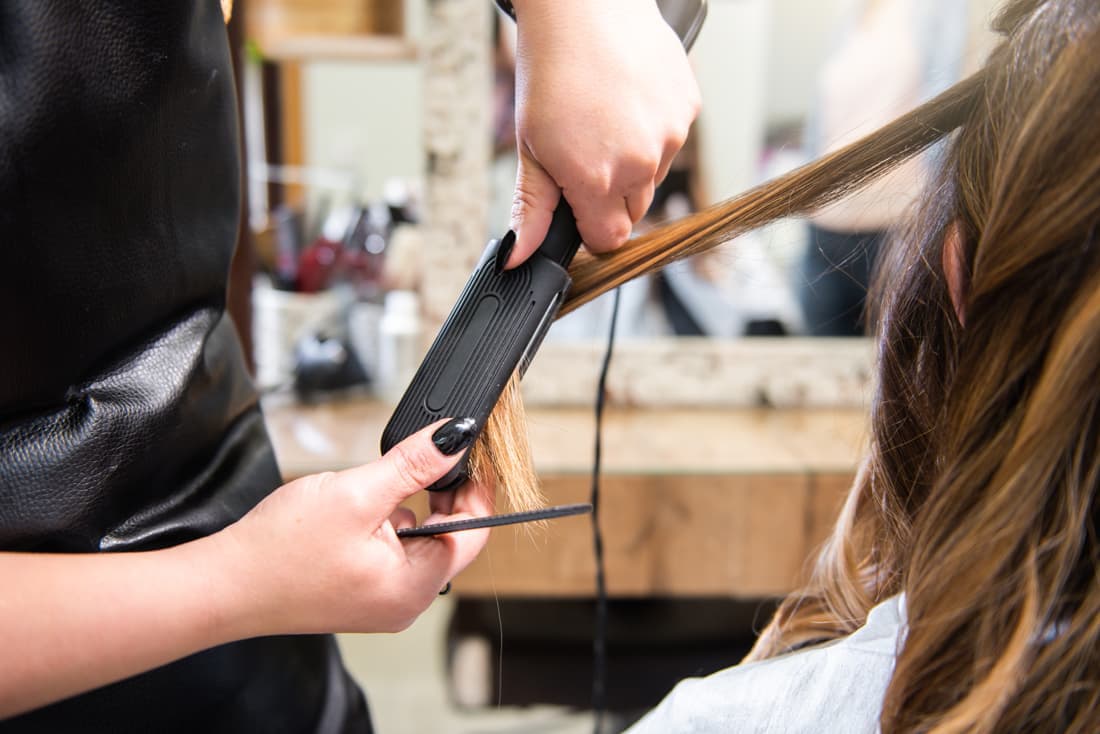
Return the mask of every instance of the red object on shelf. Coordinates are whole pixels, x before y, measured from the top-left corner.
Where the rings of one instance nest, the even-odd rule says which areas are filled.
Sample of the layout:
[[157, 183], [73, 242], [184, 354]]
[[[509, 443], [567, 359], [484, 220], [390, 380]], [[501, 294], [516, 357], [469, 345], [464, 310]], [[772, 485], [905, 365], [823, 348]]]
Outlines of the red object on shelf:
[[318, 238], [305, 249], [299, 257], [297, 283], [299, 291], [305, 293], [314, 293], [327, 289], [335, 280], [342, 269], [343, 263], [341, 255], [343, 247], [341, 243], [332, 241], [322, 236]]

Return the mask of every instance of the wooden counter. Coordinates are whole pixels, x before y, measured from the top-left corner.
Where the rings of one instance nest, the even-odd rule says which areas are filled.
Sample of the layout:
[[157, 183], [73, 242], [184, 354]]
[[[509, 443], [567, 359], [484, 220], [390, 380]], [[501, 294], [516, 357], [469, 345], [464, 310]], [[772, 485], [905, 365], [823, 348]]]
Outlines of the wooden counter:
[[[714, 410], [610, 409], [605, 413], [602, 521], [609, 592], [628, 597], [659, 595], [761, 597], [787, 593], [805, 571], [807, 559], [829, 531], [863, 449], [866, 415], [859, 410], [733, 409]], [[455, 581], [456, 592], [472, 595], [584, 597], [592, 595], [594, 571], [590, 523], [586, 517], [554, 521], [534, 535], [517, 528], [497, 528], [485, 553]], [[366, 400], [306, 407], [283, 399], [268, 399], [264, 408], [281, 467], [287, 478], [364, 463], [378, 457], [378, 440], [391, 409]], [[529, 421], [535, 460], [551, 503], [588, 502], [594, 422], [590, 409], [531, 410]], [[421, 514], [427, 502], [411, 504]]]

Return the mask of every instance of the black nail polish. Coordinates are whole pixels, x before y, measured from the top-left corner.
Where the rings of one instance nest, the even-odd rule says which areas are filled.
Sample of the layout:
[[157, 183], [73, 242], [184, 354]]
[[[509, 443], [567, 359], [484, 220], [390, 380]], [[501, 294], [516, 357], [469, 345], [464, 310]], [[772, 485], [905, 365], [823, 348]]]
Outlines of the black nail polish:
[[498, 245], [494, 266], [495, 271], [498, 275], [502, 273], [513, 249], [516, 239], [516, 235], [513, 230], [509, 230], [503, 237]]
[[471, 445], [476, 435], [476, 422], [471, 418], [454, 418], [436, 431], [432, 437], [433, 443], [441, 453], [447, 456], [451, 456]]

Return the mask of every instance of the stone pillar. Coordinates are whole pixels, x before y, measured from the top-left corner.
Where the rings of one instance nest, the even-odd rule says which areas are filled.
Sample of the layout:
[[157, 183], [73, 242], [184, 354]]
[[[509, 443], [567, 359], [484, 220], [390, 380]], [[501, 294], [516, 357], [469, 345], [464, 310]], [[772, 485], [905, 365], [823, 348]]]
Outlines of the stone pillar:
[[492, 3], [488, 0], [427, 0], [423, 35], [424, 93], [424, 138], [427, 163], [422, 292], [426, 326], [433, 334], [447, 314], [486, 243], [489, 188], [491, 104], [491, 25]]

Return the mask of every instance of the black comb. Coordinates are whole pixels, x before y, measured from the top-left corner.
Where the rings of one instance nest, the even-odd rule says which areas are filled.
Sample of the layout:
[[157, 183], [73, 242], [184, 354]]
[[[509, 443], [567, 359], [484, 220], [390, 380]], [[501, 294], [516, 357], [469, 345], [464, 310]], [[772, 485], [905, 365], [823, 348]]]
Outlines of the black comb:
[[440, 534], [481, 528], [552, 519], [569, 516], [592, 513], [593, 505], [586, 503], [581, 504], [561, 505], [543, 509], [502, 514], [476, 518], [430, 524], [417, 527], [398, 529], [396, 533], [398, 537], [434, 536]]

